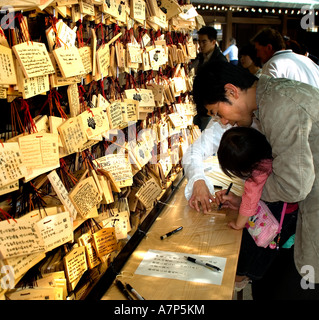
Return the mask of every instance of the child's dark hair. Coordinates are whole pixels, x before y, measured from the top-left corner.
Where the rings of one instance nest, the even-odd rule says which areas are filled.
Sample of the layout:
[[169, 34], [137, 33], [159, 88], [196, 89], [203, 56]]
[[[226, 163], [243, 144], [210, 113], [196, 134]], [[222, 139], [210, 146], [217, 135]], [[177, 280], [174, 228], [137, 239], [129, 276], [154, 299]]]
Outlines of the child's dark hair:
[[230, 177], [234, 176], [245, 179], [250, 178], [253, 172], [258, 166], [261, 160], [268, 159], [272, 159], [272, 150], [270, 145], [265, 136], [256, 129], [247, 127], [234, 127], [227, 130], [222, 136], [217, 154], [220, 166], [223, 172]]

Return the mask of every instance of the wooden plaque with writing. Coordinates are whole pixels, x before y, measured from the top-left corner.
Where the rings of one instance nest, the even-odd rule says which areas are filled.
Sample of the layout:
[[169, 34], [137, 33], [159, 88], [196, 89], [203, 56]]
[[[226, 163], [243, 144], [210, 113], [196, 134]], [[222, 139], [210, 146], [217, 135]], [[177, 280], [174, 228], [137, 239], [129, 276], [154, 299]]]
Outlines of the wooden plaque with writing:
[[74, 47], [62, 47], [55, 49], [53, 52], [55, 58], [59, 66], [60, 70], [62, 74], [65, 78], [71, 77], [79, 75], [84, 75], [85, 71], [80, 54], [78, 50], [78, 48]]
[[23, 42], [25, 43], [18, 44], [12, 47], [13, 51], [18, 59], [21, 66], [24, 74], [26, 78], [41, 76], [54, 73], [55, 71], [52, 63], [44, 43], [34, 42]]
[[99, 257], [101, 257], [114, 251], [117, 250], [117, 241], [114, 227], [110, 227], [112, 228], [105, 228], [101, 229], [93, 234], [93, 239], [95, 248]]

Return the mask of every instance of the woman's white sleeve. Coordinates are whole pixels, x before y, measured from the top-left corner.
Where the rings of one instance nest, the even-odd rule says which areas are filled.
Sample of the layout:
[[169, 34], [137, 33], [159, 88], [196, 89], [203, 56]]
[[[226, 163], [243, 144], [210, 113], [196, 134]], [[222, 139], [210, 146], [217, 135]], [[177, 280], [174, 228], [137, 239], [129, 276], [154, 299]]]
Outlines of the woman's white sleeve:
[[231, 128], [231, 125], [224, 126], [218, 122], [211, 120], [207, 127], [200, 136], [193, 144], [189, 146], [185, 154], [184, 154], [182, 162], [185, 174], [188, 181], [187, 185], [185, 189], [185, 196], [188, 201], [192, 194], [193, 190], [193, 185], [195, 181], [200, 180], [204, 180], [211, 193], [214, 194], [214, 186], [210, 181], [205, 175], [204, 168], [205, 170], [203, 161], [209, 157], [217, 153], [220, 141], [223, 134], [227, 129]]

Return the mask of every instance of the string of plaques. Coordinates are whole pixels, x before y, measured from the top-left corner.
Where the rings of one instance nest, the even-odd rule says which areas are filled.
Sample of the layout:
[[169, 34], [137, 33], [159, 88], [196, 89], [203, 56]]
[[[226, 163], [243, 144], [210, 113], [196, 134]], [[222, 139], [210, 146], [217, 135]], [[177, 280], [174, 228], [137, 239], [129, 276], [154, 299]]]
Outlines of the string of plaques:
[[89, 284], [103, 274], [169, 187], [182, 173], [181, 159], [188, 146], [198, 138], [200, 131], [192, 122], [196, 111], [191, 95], [193, 75], [189, 62], [198, 55], [191, 33], [205, 24], [193, 5], [175, 0], [86, 0], [42, 1], [34, 0], [26, 2], [12, 0], [1, 13], [0, 44], [0, 96], [2, 107], [0, 138], [0, 299], [23, 300], [64, 300], [73, 297], [80, 299]]

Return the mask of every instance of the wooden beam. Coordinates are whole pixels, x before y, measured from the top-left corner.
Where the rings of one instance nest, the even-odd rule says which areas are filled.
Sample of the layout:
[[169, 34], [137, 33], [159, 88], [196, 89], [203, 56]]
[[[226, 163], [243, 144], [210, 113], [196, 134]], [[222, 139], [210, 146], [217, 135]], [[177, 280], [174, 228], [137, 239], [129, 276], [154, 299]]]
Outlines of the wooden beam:
[[251, 18], [237, 17], [233, 17], [232, 20], [233, 23], [237, 23], [254, 24], [273, 25], [278, 25], [282, 23], [283, 22], [279, 19], [275, 18]]
[[[235, 23], [240, 24], [238, 23], [253, 24], [272, 25], [280, 25], [283, 21], [279, 18], [256, 18], [236, 17], [232, 17], [232, 21], [233, 25]], [[206, 23], [213, 23], [214, 21], [222, 24], [226, 24], [226, 17], [222, 17], [218, 16], [217, 17], [211, 16], [207, 16], [203, 15], [203, 17]]]
[[232, 25], [234, 22], [232, 14], [232, 11], [228, 10], [226, 14], [226, 23], [225, 34], [225, 38], [223, 39], [225, 44], [224, 46], [225, 50], [230, 44], [230, 39], [232, 36]]

